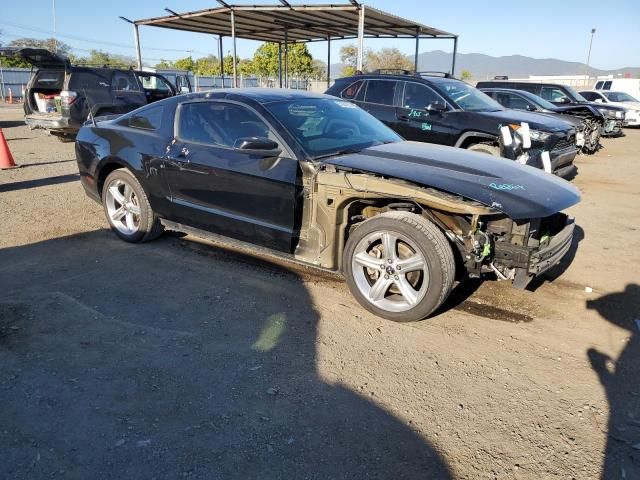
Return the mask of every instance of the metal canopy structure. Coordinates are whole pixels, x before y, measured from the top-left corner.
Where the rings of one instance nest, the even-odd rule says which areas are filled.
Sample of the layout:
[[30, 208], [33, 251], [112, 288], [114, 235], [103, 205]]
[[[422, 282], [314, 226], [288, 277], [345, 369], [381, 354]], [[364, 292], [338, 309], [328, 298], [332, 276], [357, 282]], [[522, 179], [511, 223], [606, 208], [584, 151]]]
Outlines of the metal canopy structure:
[[[292, 43], [300, 43], [324, 41], [328, 42], [327, 70], [327, 80], [329, 84], [330, 40], [358, 39], [358, 50], [357, 69], [362, 70], [364, 50], [363, 38], [413, 38], [416, 43], [414, 64], [417, 70], [419, 44], [420, 38], [453, 40], [454, 46], [451, 74], [454, 73], [457, 48], [457, 35], [450, 33], [370, 7], [352, 0], [347, 4], [295, 5], [283, 0], [277, 5], [231, 5], [222, 0], [217, 0], [221, 7], [183, 13], [179, 13], [165, 8], [169, 15], [133, 21], [120, 17], [133, 24], [139, 69], [142, 65], [139, 38], [139, 26], [152, 26], [192, 32], [212, 34], [218, 36], [220, 60], [222, 65], [222, 39], [229, 36], [233, 43], [234, 86], [237, 86], [236, 57], [236, 38], [278, 43], [280, 50], [280, 66], [282, 62], [282, 46], [285, 51], [285, 86], [287, 86], [287, 46]], [[282, 86], [282, 68], [280, 68], [280, 86]]]

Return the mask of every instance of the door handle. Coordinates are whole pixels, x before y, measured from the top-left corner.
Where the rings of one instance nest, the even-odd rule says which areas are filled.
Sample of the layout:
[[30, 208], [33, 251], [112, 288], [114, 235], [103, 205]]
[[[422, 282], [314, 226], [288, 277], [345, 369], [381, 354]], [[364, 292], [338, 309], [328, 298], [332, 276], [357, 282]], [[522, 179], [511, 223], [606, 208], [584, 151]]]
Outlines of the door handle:
[[408, 121], [411, 119], [406, 115], [398, 115], [397, 118], [398, 120], [403, 121]]

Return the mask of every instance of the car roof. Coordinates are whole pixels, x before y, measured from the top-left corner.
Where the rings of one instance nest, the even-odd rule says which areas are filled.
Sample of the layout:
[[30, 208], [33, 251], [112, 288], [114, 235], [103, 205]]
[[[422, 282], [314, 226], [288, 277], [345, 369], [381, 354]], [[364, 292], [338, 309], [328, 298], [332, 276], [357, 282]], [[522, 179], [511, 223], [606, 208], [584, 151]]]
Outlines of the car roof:
[[462, 82], [458, 79], [453, 77], [445, 77], [434, 75], [403, 74], [393, 74], [371, 73], [363, 73], [341, 79], [343, 81], [351, 81], [375, 79], [409, 81], [414, 81], [428, 83], [444, 83], [452, 81]]
[[189, 95], [190, 98], [195, 99], [223, 98], [238, 97], [249, 99], [262, 104], [281, 101], [288, 101], [304, 99], [328, 99], [335, 100], [334, 96], [317, 93], [308, 92], [303, 90], [299, 90], [280, 88], [235, 88], [231, 89], [216, 89], [205, 92], [202, 92]]

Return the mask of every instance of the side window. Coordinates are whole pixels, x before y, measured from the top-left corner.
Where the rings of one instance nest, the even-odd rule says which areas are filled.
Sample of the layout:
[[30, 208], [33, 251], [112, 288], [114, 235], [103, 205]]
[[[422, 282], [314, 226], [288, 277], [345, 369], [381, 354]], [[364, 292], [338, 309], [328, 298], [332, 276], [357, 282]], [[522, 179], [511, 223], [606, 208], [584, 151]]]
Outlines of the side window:
[[567, 96], [561, 89], [553, 87], [542, 87], [540, 95], [542, 98], [551, 102], [560, 102], [571, 101]]
[[164, 111], [163, 107], [160, 106], [156, 107], [150, 108], [128, 118], [128, 127], [150, 130], [157, 130], [161, 128], [162, 124], [162, 119]]
[[139, 90], [133, 74], [128, 72], [121, 72], [117, 71], [113, 73], [112, 82], [112, 86], [113, 90], [120, 91], [137, 91]]
[[596, 91], [597, 90], [602, 89], [603, 83], [605, 82], [601, 81], [598, 81], [595, 86]]
[[584, 92], [580, 94], [585, 98], [590, 101], [602, 100], [603, 98], [602, 96], [594, 92]]
[[181, 140], [232, 148], [239, 139], [250, 137], [265, 137], [277, 141], [267, 124], [256, 114], [244, 106], [220, 102], [197, 102], [181, 104], [179, 111], [179, 116], [177, 136]]
[[139, 75], [142, 85], [145, 90], [153, 90], [165, 93], [171, 92], [171, 88], [163, 78], [158, 76], [152, 75]]
[[509, 104], [508, 108], [524, 110], [526, 110], [529, 104], [525, 99], [517, 95], [509, 93], [508, 96], [508, 100]]
[[612, 81], [605, 81], [603, 87], [604, 90], [610, 90], [612, 85]]
[[356, 98], [364, 83], [364, 81], [360, 80], [351, 84], [341, 92], [341, 97], [345, 99], [356, 99]]
[[419, 109], [423, 110], [432, 103], [442, 101], [434, 91], [427, 86], [413, 82], [406, 82], [402, 106], [406, 108]]
[[393, 105], [396, 90], [401, 82], [386, 80], [369, 80], [368, 83], [365, 98], [366, 103], [372, 103], [386, 105]]

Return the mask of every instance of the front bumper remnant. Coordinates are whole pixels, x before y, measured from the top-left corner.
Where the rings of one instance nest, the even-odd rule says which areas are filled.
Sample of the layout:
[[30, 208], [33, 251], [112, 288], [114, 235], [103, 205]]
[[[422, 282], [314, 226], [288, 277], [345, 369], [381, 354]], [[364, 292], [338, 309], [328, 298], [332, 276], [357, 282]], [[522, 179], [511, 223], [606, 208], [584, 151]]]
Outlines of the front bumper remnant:
[[513, 286], [522, 289], [526, 287], [533, 278], [542, 274], [560, 262], [571, 249], [575, 228], [575, 220], [563, 214], [557, 214], [563, 216], [566, 220], [563, 228], [548, 237], [548, 241], [538, 246], [525, 246], [495, 243], [495, 263], [515, 270], [513, 278]]

